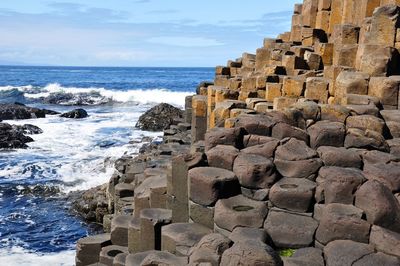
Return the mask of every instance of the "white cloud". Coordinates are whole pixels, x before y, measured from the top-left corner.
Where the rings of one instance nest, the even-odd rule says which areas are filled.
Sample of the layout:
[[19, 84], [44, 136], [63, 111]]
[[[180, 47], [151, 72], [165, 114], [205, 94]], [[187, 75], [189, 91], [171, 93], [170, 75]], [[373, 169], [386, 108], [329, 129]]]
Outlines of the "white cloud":
[[168, 36], [165, 36], [161, 37], [154, 37], [147, 40], [147, 42], [166, 45], [184, 47], [205, 47], [220, 46], [225, 44], [215, 39], [206, 38], [202, 37], [190, 37]]
[[147, 52], [141, 51], [102, 51], [95, 54], [96, 59], [103, 61], [141, 61], [150, 59], [154, 56], [153, 55]]

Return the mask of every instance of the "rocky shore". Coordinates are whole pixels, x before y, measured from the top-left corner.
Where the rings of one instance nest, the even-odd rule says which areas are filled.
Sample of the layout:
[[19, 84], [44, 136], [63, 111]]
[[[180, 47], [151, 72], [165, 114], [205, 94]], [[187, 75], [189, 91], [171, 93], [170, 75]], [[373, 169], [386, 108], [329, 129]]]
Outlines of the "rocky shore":
[[205, 82], [200, 85], [195, 96], [186, 97], [185, 115], [165, 130], [163, 143], [146, 148], [136, 158], [124, 157], [115, 162], [115, 171], [109, 182], [98, 192], [87, 192], [88, 198], [100, 197], [99, 201], [91, 201], [91, 218], [102, 223], [106, 233], [80, 239], [77, 244], [76, 265], [277, 265], [343, 266], [348, 265], [400, 265], [400, 120], [399, 89], [400, 7], [393, 1], [305, 0], [303, 4], [295, 5], [291, 32], [282, 34], [276, 39], [266, 39], [256, 54], [245, 53], [238, 59], [217, 68], [214, 83]]

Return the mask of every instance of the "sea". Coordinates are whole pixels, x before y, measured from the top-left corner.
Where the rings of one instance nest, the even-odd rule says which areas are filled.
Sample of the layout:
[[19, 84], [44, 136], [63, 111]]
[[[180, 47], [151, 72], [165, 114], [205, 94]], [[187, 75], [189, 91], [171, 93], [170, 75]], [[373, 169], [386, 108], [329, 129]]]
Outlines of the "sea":
[[65, 193], [88, 189], [106, 183], [113, 173], [113, 162], [124, 154], [135, 155], [141, 146], [143, 137], [150, 137], [156, 141], [162, 136], [162, 132], [147, 132], [134, 128], [139, 116], [156, 104], [164, 102], [183, 108], [185, 96], [195, 94], [195, 89], [199, 82], [213, 79], [214, 68], [126, 68], [96, 67], [58, 67], [0, 66], [0, 103], [11, 103], [18, 102], [30, 106], [49, 109], [62, 113], [77, 108], [84, 108], [90, 116], [83, 119], [72, 119], [62, 118], [57, 115], [49, 115], [45, 118], [2, 122], [19, 125], [30, 124], [40, 127], [44, 133], [30, 136], [34, 139], [28, 149], [11, 151], [0, 151], [0, 265], [14, 266], [37, 265], [74, 265], [75, 245], [78, 239], [87, 235], [102, 232], [98, 225], [88, 224], [70, 210], [70, 202], [65, 200]]

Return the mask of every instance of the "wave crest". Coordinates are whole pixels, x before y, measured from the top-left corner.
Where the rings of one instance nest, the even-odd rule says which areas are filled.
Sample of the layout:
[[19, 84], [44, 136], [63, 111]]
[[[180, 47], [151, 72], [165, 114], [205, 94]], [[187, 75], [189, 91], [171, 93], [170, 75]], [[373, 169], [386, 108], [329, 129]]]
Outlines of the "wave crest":
[[87, 88], [73, 87], [65, 87], [58, 83], [47, 84], [45, 87], [36, 87], [31, 85], [15, 87], [11, 86], [6, 86], [0, 87], [0, 96], [5, 97], [12, 98], [16, 101], [21, 101], [21, 97], [23, 97], [29, 102], [39, 102], [47, 104], [70, 105], [96, 105], [118, 103], [154, 104], [163, 102], [179, 106], [183, 106], [185, 97], [192, 94], [192, 92], [183, 92], [171, 91], [163, 88], [147, 89], [117, 90], [102, 88], [91, 87]]

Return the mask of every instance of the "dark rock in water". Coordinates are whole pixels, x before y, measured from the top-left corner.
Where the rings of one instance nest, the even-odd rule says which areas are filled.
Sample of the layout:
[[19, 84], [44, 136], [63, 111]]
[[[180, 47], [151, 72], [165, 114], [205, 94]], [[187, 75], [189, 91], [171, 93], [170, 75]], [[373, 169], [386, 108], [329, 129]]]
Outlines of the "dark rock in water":
[[21, 148], [25, 148], [29, 147], [25, 144], [33, 141], [32, 137], [26, 136], [25, 136], [21, 130], [17, 129], [10, 125], [6, 123], [0, 123], [0, 149], [12, 149]]
[[18, 103], [15, 104], [0, 104], [0, 120], [11, 120], [24, 119], [39, 118], [43, 118], [48, 114], [53, 114], [57, 112], [41, 109], [26, 106], [22, 104]]
[[184, 113], [183, 111], [171, 105], [164, 103], [162, 103], [154, 107], [149, 110], [140, 117], [136, 125], [140, 129], [148, 131], [161, 131], [168, 128], [169, 126], [173, 124], [174, 120], [178, 118], [182, 118]]
[[61, 117], [68, 118], [76, 118], [74, 119], [86, 118], [88, 116], [87, 112], [83, 109], [75, 109], [69, 112], [65, 113], [64, 112], [61, 116]]
[[99, 92], [93, 91], [92, 92], [86, 93], [76, 93], [78, 94], [60, 92], [58, 93], [52, 93], [48, 96], [44, 98], [41, 98], [42, 102], [48, 104], [66, 105], [70, 106], [85, 105], [93, 105], [106, 104], [110, 102], [110, 99], [101, 95]]
[[13, 125], [12, 127], [17, 131], [21, 132], [23, 134], [31, 135], [42, 134], [43, 132], [43, 130], [36, 126], [30, 124], [26, 124], [21, 126], [17, 125]]
[[103, 185], [84, 191], [73, 192], [67, 195], [67, 201], [72, 202], [72, 210], [83, 218], [86, 222], [96, 222], [101, 224], [103, 221], [103, 216], [109, 213], [109, 208], [106, 193], [106, 189], [107, 185]]

